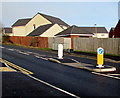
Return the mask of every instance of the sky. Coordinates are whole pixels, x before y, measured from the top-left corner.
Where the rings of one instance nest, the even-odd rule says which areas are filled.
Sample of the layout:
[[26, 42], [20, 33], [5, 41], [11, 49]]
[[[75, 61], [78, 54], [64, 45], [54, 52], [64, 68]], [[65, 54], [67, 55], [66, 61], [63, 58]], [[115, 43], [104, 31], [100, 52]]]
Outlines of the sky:
[[102, 26], [106, 27], [108, 31], [109, 31], [111, 27], [115, 27], [118, 21], [118, 2], [2, 2], [2, 20], [0, 20], [1, 21], [2, 21], [3, 26], [8, 27], [12, 26], [18, 19], [31, 18], [35, 16], [38, 12], [52, 16], [60, 18], [62, 20], [71, 26], [73, 25], [85, 27], [83, 26], [89, 26], [91, 27], [95, 25], [95, 23], [97, 27]]

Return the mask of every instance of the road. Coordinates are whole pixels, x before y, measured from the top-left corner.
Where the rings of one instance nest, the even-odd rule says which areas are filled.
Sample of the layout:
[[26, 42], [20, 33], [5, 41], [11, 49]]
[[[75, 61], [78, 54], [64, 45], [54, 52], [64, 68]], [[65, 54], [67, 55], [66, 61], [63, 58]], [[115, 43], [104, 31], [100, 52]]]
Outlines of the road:
[[[79, 69], [72, 67], [56, 63], [48, 61], [46, 58], [49, 57], [56, 57], [57, 55], [56, 53], [48, 52], [40, 50], [34, 49], [26, 48], [15, 46], [4, 45], [0, 48], [2, 48], [2, 58], [10, 62], [19, 66], [32, 72], [33, 74], [26, 76], [34, 80], [36, 79], [37, 81], [42, 82], [46, 82], [41, 84], [43, 84], [61, 92], [69, 96], [81, 97], [84, 96], [120, 96], [120, 81], [119, 74], [120, 76], [119, 69], [119, 63], [105, 62], [105, 64], [117, 67], [117, 70], [118, 78], [113, 78], [117, 76], [115, 76], [111, 77], [102, 75], [102, 74], [91, 72], [85, 70]], [[67, 55], [64, 56], [66, 57], [73, 58], [83, 63], [91, 64], [95, 65], [96, 64], [96, 60], [95, 60], [88, 58], [79, 57]], [[4, 91], [4, 86], [3, 88], [3, 93]]]

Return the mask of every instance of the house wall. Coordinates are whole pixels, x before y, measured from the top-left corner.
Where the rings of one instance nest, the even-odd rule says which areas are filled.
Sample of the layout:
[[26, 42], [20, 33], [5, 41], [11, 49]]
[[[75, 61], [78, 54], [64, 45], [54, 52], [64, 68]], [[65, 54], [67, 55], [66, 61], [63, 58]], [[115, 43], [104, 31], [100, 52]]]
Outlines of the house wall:
[[12, 27], [13, 36], [26, 36], [25, 27], [26, 26], [14, 26], [16, 27]]
[[57, 24], [54, 25], [41, 35], [39, 36], [44, 37], [57, 37], [55, 35], [64, 30], [63, 29], [62, 27], [61, 27]]
[[33, 19], [29, 21], [25, 27], [26, 35], [27, 35], [33, 31], [34, 30], [34, 26], [35, 24], [35, 28], [36, 28], [43, 25], [50, 24], [52, 23], [39, 14], [38, 14], [32, 18]]
[[98, 33], [96, 34], [94, 33], [95, 36], [93, 37], [102, 38], [108, 38], [109, 37], [108, 33]]
[[13, 33], [6, 33], [6, 35], [11, 36], [13, 36]]
[[120, 19], [114, 30], [114, 38], [120, 38]]
[[109, 38], [110, 38], [114, 37], [114, 30], [112, 28], [109, 33]]

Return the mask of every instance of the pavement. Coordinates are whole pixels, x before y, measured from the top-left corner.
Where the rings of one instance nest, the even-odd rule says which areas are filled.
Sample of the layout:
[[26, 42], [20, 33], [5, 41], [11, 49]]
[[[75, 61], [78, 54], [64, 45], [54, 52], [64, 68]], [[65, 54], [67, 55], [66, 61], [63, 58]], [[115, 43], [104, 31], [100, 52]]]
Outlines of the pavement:
[[77, 68], [83, 69], [94, 72], [103, 72], [101, 73], [106, 72], [115, 72], [116, 70], [116, 68], [111, 66], [109, 66], [107, 65], [102, 68], [99, 68], [95, 66], [94, 65], [81, 63], [73, 59], [65, 58], [59, 59], [54, 57], [52, 58], [48, 58], [48, 60], [54, 62], [59, 63], [70, 66]]

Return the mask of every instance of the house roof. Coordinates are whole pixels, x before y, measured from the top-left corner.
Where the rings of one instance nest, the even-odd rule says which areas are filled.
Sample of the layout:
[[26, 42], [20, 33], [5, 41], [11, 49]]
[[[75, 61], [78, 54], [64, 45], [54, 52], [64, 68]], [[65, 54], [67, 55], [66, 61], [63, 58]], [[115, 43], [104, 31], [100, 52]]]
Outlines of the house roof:
[[[60, 19], [52, 16], [46, 15], [41, 13], [37, 13], [39, 14], [54, 24], [56, 23], [60, 25], [69, 26], [69, 25]], [[28, 18], [26, 19], [20, 19], [15, 22], [12, 26], [23, 26], [27, 24], [32, 18]]]
[[38, 36], [42, 34], [47, 30], [55, 24], [48, 24], [46, 25], [40, 26], [29, 34], [26, 36]]
[[62, 36], [66, 35], [77, 34], [75, 35], [80, 34], [91, 34], [96, 33], [97, 30], [97, 33], [108, 33], [106, 29], [104, 28], [106, 27], [78, 27], [74, 25], [72, 26], [71, 26], [65, 30], [55, 35], [58, 36]]
[[69, 26], [69, 25], [60, 19], [56, 17], [51, 16], [40, 13], [37, 14], [39, 14], [43, 16], [43, 17], [47, 19], [54, 24], [56, 23], [60, 25]]
[[116, 28], [120, 28], [120, 18], [115, 28], [116, 30]]
[[12, 26], [22, 26], [27, 24], [32, 18], [28, 18], [26, 19], [20, 19], [15, 22]]
[[5, 33], [12, 33], [12, 28], [8, 27], [6, 27], [5, 29], [4, 27]]
[[116, 38], [120, 38], [120, 18], [114, 30], [114, 37]]

